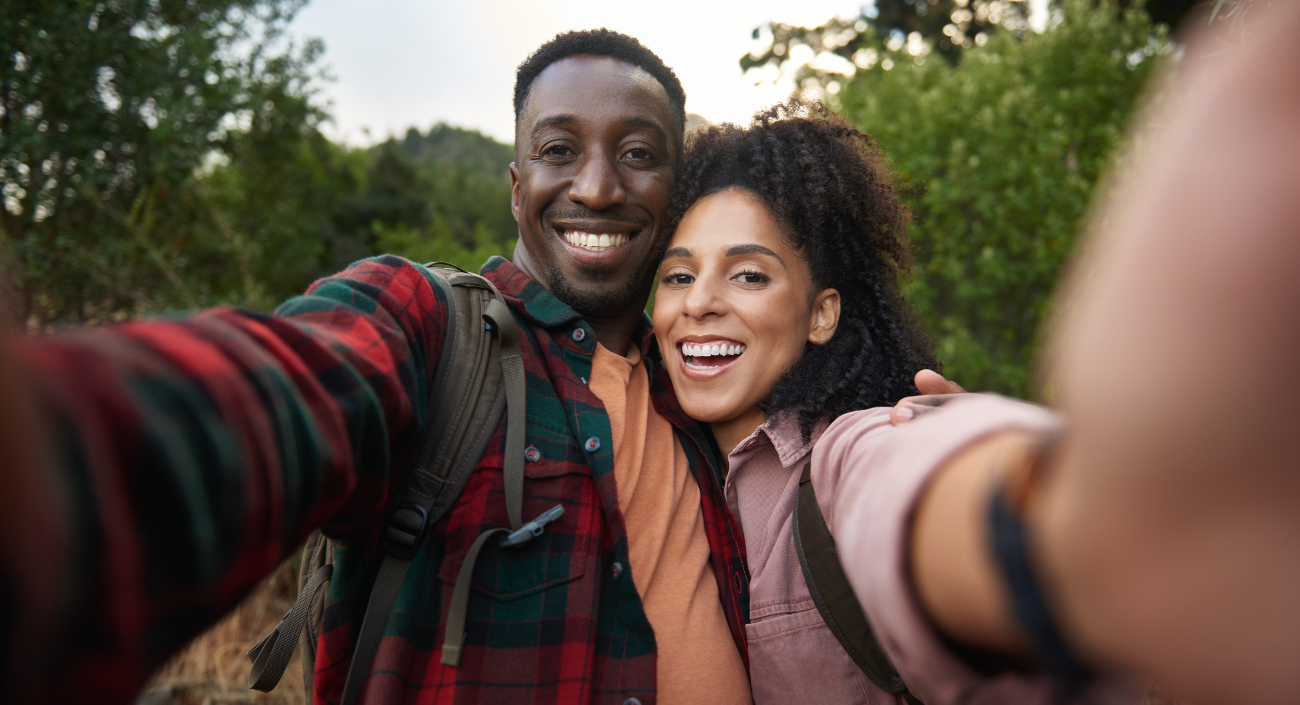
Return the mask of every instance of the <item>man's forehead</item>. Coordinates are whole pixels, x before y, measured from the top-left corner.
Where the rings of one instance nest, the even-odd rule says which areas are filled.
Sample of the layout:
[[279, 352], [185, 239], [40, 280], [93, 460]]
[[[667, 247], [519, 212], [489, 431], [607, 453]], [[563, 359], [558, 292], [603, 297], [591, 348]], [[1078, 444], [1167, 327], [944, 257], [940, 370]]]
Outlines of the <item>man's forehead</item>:
[[666, 134], [673, 132], [673, 107], [666, 90], [653, 75], [641, 67], [618, 58], [592, 55], [576, 55], [556, 61], [539, 73], [529, 89], [523, 108], [517, 116], [516, 127], [517, 138], [527, 139], [540, 121], [553, 121], [558, 115], [578, 121], [588, 116], [604, 115], [617, 110], [632, 110], [638, 114], [631, 122], [648, 119], [661, 124]]

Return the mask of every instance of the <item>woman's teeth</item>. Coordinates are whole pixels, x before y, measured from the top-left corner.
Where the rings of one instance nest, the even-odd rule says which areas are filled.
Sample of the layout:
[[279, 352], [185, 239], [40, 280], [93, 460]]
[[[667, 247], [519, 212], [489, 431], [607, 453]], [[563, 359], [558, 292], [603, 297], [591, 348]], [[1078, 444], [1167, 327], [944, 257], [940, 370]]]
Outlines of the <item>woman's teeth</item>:
[[563, 234], [564, 239], [571, 244], [593, 251], [600, 251], [621, 246], [627, 243], [630, 235], [623, 233], [614, 234], [602, 233], [598, 234], [575, 231], [568, 231]]
[[746, 346], [738, 344], [698, 344], [684, 343], [682, 347], [683, 356], [692, 357], [727, 356], [742, 354], [746, 349]]

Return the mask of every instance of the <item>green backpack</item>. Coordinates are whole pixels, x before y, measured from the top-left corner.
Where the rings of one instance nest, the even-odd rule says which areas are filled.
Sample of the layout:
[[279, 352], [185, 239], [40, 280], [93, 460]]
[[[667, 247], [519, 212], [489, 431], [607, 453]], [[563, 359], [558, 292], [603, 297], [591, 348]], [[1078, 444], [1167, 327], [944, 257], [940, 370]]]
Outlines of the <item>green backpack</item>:
[[[387, 523], [383, 545], [385, 553], [367, 604], [341, 704], [354, 705], [362, 690], [402, 582], [423, 537], [455, 504], [507, 407], [510, 413], [506, 433], [504, 480], [509, 529], [497, 528], [482, 533], [470, 548], [454, 586], [443, 647], [442, 664], [459, 666], [472, 572], [480, 550], [489, 538], [504, 533], [500, 546], [520, 545], [541, 534], [546, 525], [564, 513], [560, 504], [527, 523], [522, 522], [526, 389], [519, 329], [497, 289], [483, 277], [437, 262], [426, 265], [448, 303], [448, 328], [429, 398], [430, 421], [423, 432], [411, 467]], [[333, 571], [333, 546], [317, 531], [307, 540], [300, 570], [298, 599], [278, 626], [246, 654], [253, 663], [247, 686], [267, 693], [279, 683], [299, 641], [303, 647], [303, 675], [307, 694], [313, 693], [314, 664], [325, 604], [325, 590]]]

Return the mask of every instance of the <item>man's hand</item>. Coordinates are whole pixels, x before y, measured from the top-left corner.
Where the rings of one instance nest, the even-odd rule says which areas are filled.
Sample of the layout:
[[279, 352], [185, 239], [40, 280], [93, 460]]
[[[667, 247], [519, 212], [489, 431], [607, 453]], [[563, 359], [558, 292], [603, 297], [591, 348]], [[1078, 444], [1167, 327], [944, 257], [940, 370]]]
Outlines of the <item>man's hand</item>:
[[965, 394], [966, 390], [956, 383], [948, 380], [934, 370], [920, 370], [915, 376], [914, 382], [921, 395], [903, 398], [896, 404], [891, 412], [891, 423], [897, 426], [934, 409], [960, 394]]

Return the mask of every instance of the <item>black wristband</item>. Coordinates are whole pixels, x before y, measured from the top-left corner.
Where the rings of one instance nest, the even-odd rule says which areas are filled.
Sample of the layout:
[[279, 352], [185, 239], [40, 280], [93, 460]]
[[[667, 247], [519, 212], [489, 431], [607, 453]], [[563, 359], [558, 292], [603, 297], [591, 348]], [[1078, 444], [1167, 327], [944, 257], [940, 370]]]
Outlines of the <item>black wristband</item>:
[[1034, 573], [1028, 553], [1025, 527], [1019, 516], [1011, 509], [1007, 496], [1007, 489], [1004, 484], [995, 492], [989, 505], [988, 519], [993, 552], [1002, 574], [1009, 586], [1016, 619], [1032, 641], [1033, 656], [1038, 665], [1056, 681], [1058, 688], [1057, 695], [1060, 701], [1068, 700], [1078, 693], [1092, 678], [1092, 672], [1076, 658], [1064, 641], [1050, 611], [1039, 583]]

